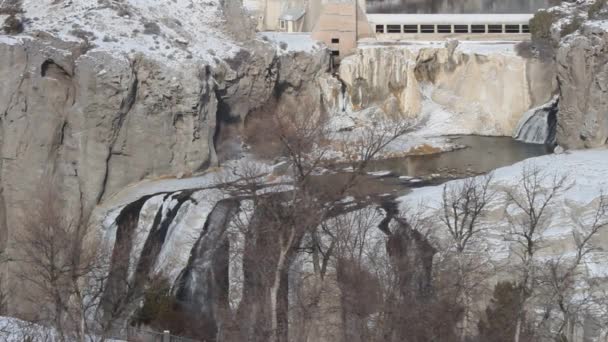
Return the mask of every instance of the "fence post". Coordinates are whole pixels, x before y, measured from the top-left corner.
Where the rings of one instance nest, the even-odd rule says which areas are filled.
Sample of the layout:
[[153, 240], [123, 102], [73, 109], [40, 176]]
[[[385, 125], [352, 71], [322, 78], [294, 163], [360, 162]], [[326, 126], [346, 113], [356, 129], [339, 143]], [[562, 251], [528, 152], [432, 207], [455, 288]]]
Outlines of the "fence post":
[[171, 338], [170, 340], [170, 332], [167, 330], [166, 329], [163, 333], [163, 337], [162, 341], [165, 342], [170, 342]]

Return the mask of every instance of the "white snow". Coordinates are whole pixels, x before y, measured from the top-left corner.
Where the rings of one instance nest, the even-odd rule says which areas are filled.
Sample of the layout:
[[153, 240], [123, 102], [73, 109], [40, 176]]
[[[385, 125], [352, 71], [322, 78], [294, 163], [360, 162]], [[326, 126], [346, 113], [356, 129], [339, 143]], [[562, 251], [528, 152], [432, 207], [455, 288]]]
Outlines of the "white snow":
[[589, 27], [593, 27], [601, 29], [605, 31], [608, 31], [608, 20], [592, 20], [584, 22], [586, 23], [584, 24]]
[[259, 35], [265, 38], [275, 45], [280, 53], [299, 52], [306, 52], [311, 53], [322, 48], [322, 45], [319, 41], [313, 40], [310, 33], [296, 33], [274, 32], [263, 32]]
[[[152, 58], [176, 65], [189, 60], [201, 60], [207, 63], [213, 63], [214, 56], [225, 57], [234, 55], [239, 48], [222, 32], [223, 18], [218, 0], [196, 1], [146, 0], [128, 0], [120, 2], [103, 2], [96, 0], [82, 0], [56, 3], [50, 1], [24, 0], [23, 7], [26, 12], [24, 16], [32, 20], [26, 26], [26, 33], [39, 30], [48, 32], [64, 40], [71, 41], [82, 40], [75, 35], [84, 35], [95, 46], [94, 50], [100, 50], [123, 54], [143, 53]], [[160, 30], [160, 35], [153, 31], [156, 24]], [[153, 29], [146, 32], [145, 25]]]
[[255, 12], [259, 10], [260, 9], [260, 5], [259, 0], [244, 0], [243, 2], [243, 6], [245, 9], [246, 10], [250, 12]]
[[19, 40], [12, 37], [7, 36], [3, 35], [0, 35], [0, 44], [11, 45], [15, 45], [19, 44]]
[[[54, 330], [50, 328], [37, 324], [21, 320], [16, 318], [4, 316], [0, 316], [0, 341], [5, 342], [41, 341], [52, 342], [59, 342], [60, 338], [56, 335]], [[86, 342], [95, 342], [103, 340], [98, 336], [86, 336]], [[127, 341], [112, 339], [103, 339], [104, 341], [111, 342], [125, 342]], [[74, 342], [77, 340], [68, 338], [66, 342]]]
[[390, 171], [377, 171], [373, 172], [369, 172], [366, 174], [376, 177], [385, 177], [390, 175], [393, 173]]
[[[483, 41], [475, 41], [461, 40], [455, 51], [469, 54], [486, 55], [500, 54], [510, 56], [517, 56], [516, 46], [522, 42], [505, 40], [495, 41], [491, 40]], [[422, 49], [431, 48], [444, 48], [446, 44], [446, 39], [434, 40], [398, 40], [392, 39], [388, 40], [376, 39], [363, 39], [359, 41], [358, 48], [362, 49], [371, 48], [376, 48], [384, 46], [389, 47], [396, 47], [405, 48], [416, 53]]]
[[[543, 233], [543, 237], [550, 243], [560, 243], [571, 238], [572, 230], [575, 226], [568, 221], [571, 210], [582, 210], [578, 217], [584, 217], [594, 210], [593, 202], [601, 195], [602, 190], [608, 190], [608, 178], [604, 175], [608, 174], [608, 149], [596, 149], [594, 150], [574, 151], [556, 155], [550, 155], [534, 158], [506, 167], [498, 169], [494, 172], [494, 182], [496, 188], [517, 186], [524, 167], [537, 166], [541, 168], [545, 174], [551, 177], [555, 175], [568, 175], [573, 185], [560, 196], [555, 198], [550, 225]], [[429, 217], [435, 214], [440, 205], [443, 185], [415, 189], [410, 193], [398, 199], [402, 212], [408, 212], [408, 208], [420, 207], [423, 202], [423, 215]], [[502, 252], [494, 254], [494, 258], [499, 260], [507, 255], [504, 251], [506, 243], [500, 236], [509, 229], [508, 223], [502, 214], [497, 213], [488, 223], [488, 235], [496, 237], [487, 239], [493, 248]], [[608, 251], [597, 251], [591, 254], [594, 260], [608, 261]], [[601, 263], [590, 264], [591, 272], [598, 274], [602, 272], [608, 273], [608, 267], [601, 268]], [[503, 199], [499, 197], [494, 200], [491, 206], [497, 210], [502, 208]], [[455, 180], [446, 184], [457, 184], [463, 180]], [[558, 248], [560, 255], [566, 252], [562, 249]]]

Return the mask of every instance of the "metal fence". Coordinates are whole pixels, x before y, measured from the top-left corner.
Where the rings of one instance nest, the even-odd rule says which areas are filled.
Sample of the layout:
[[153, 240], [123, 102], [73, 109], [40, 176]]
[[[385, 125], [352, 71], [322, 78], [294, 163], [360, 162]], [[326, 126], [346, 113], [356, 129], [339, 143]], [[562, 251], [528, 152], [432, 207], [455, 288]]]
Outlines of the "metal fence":
[[162, 332], [157, 332], [135, 328], [130, 326], [127, 330], [127, 341], [132, 342], [202, 342], [197, 340], [173, 335], [168, 331]]

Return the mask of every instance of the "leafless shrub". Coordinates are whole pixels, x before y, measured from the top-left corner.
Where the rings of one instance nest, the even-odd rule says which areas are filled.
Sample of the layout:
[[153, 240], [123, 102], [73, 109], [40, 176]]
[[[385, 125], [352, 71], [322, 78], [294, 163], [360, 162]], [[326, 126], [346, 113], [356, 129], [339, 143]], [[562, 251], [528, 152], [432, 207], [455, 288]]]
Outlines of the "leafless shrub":
[[452, 279], [451, 284], [457, 296], [457, 302], [463, 311], [460, 329], [460, 340], [464, 341], [475, 332], [472, 321], [476, 315], [474, 308], [474, 299], [479, 297], [483, 293], [485, 280], [492, 270], [487, 253], [483, 253], [483, 247], [480, 243], [482, 230], [486, 227], [483, 221], [488, 212], [487, 208], [496, 195], [492, 187], [492, 174], [482, 177], [466, 179], [459, 183], [443, 186], [441, 207], [439, 215], [440, 229], [444, 230], [449, 238], [440, 255], [437, 270], [439, 279], [447, 277]]
[[567, 176], [548, 175], [535, 165], [527, 164], [522, 170], [519, 182], [519, 187], [506, 190], [507, 204], [505, 210], [506, 216], [510, 224], [510, 229], [505, 238], [514, 244], [512, 250], [519, 260], [518, 275], [517, 280], [521, 287], [521, 291], [517, 322], [514, 341], [518, 342], [520, 337], [524, 317], [528, 300], [535, 294], [538, 276], [537, 253], [544, 245], [544, 232], [549, 227], [551, 216], [550, 210], [556, 198], [571, 186]]
[[[320, 244], [321, 234], [326, 238], [330, 236], [329, 231], [323, 232], [324, 222], [344, 211], [342, 200], [347, 192], [355, 186], [369, 163], [390, 143], [410, 130], [411, 123], [400, 123], [380, 129], [373, 127], [362, 131], [358, 139], [351, 143], [356, 157], [350, 160], [353, 170], [343, 181], [321, 189], [315, 186], [316, 171], [325, 164], [327, 155], [331, 150], [332, 133], [328, 131], [324, 116], [315, 110], [316, 106], [312, 98], [301, 97], [283, 101], [275, 108], [270, 109], [259, 125], [250, 121], [247, 126], [259, 137], [263, 137], [262, 152], [267, 149], [284, 156], [290, 164], [290, 171], [287, 175], [291, 178], [290, 190], [282, 193], [268, 193], [259, 190], [264, 187], [256, 171], [239, 178], [246, 183], [240, 188], [242, 195], [253, 202], [253, 211], [242, 230], [245, 238], [243, 250], [243, 297], [237, 310], [239, 337], [253, 336], [262, 341], [287, 341], [289, 323], [288, 314], [289, 302], [288, 273], [302, 249], [305, 239], [310, 242], [309, 248], [315, 259], [315, 276], [322, 281], [332, 260], [337, 264], [340, 259], [344, 270], [360, 270], [359, 275], [366, 272], [349, 258], [335, 257], [334, 250], [343, 238], [339, 237], [330, 245]], [[306, 301], [315, 307], [319, 302], [320, 290], [306, 294]], [[342, 279], [347, 279], [347, 275], [343, 272]], [[317, 309], [311, 307], [308, 313]]]
[[[100, 305], [101, 298], [108, 284], [108, 263], [110, 258], [98, 235], [89, 222], [89, 214], [81, 212], [77, 217], [68, 217], [56, 185], [50, 181], [41, 184], [31, 206], [25, 208], [27, 214], [15, 240], [15, 262], [19, 265], [17, 274], [27, 292], [26, 296], [32, 306], [37, 308], [37, 322], [53, 328], [58, 339], [62, 341], [70, 339], [84, 340], [86, 336], [95, 335], [103, 339], [117, 317], [111, 316], [117, 312], [102, 312]], [[125, 297], [117, 297], [115, 301], [124, 301]], [[129, 260], [127, 255], [123, 260]]]
[[545, 307], [545, 316], [543, 322], [543, 331], [551, 338], [561, 341], [573, 341], [577, 327], [582, 327], [583, 321], [590, 312], [597, 311], [597, 307], [601, 304], [601, 298], [598, 294], [597, 284], [586, 279], [586, 274], [584, 269], [586, 257], [599, 248], [594, 242], [594, 238], [608, 227], [608, 197], [602, 193], [595, 209], [589, 216], [581, 216], [573, 211], [571, 218], [574, 225], [572, 233], [575, 248], [573, 257], [569, 258], [561, 257], [553, 258], [545, 262], [540, 271], [538, 283], [541, 300]]

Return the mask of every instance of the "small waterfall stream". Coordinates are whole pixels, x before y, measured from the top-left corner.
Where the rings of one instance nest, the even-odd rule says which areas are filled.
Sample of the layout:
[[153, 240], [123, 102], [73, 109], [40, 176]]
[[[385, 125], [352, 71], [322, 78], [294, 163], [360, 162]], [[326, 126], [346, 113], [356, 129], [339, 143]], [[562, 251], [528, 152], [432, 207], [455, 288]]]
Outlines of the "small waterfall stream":
[[556, 143], [556, 119], [558, 100], [559, 99], [555, 98], [553, 100], [546, 104], [530, 110], [524, 114], [517, 127], [513, 136], [516, 139], [527, 143], [553, 145]]

